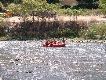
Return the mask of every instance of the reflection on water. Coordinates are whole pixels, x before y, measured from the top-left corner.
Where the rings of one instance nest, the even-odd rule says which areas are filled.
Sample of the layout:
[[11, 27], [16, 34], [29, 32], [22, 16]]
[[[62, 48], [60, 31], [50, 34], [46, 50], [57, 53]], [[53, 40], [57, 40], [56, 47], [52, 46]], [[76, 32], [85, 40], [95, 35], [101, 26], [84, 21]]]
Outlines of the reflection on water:
[[67, 47], [61, 48], [49, 48], [41, 47], [41, 41], [1, 41], [0, 44], [0, 75], [3, 79], [4, 80], [106, 80], [106, 57], [105, 44], [95, 43], [71, 43], [66, 46]]

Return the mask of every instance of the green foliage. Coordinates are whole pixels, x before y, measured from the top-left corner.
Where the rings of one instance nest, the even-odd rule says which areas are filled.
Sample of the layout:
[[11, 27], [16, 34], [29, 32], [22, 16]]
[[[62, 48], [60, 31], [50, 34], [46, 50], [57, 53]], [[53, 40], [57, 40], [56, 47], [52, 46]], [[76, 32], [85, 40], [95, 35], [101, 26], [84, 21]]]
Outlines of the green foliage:
[[42, 0], [44, 1], [40, 0], [22, 0], [22, 4], [16, 4], [12, 3], [8, 5], [7, 9], [13, 13], [14, 14], [21, 14], [26, 15], [24, 14], [29, 14], [33, 11], [37, 11], [37, 12], [41, 11], [39, 12], [47, 10], [49, 11], [50, 10], [54, 10], [58, 7], [57, 6], [53, 4], [54, 5], [51, 5], [45, 2], [47, 1], [45, 0], [46, 1]]
[[59, 3], [60, 0], [54, 0], [53, 3]]
[[15, 2], [16, 4], [21, 2], [23, 0], [13, 0], [14, 4]]
[[28, 9], [32, 9], [32, 10], [36, 8], [38, 8], [44, 6], [44, 4], [47, 2], [40, 0], [36, 1], [38, 0], [23, 0], [23, 3], [22, 4], [25, 9], [27, 8]]
[[4, 7], [1, 1], [0, 3], [0, 7], [3, 8]]
[[106, 0], [99, 0], [101, 4], [106, 4]]
[[0, 19], [0, 37], [5, 36], [6, 35], [5, 30], [6, 26], [7, 26], [6, 22], [2, 21], [4, 20], [1, 16]]
[[105, 15], [106, 13], [106, 0], [99, 0], [100, 4], [99, 5], [101, 9], [101, 10]]
[[[21, 13], [26, 14], [28, 14], [32, 12], [33, 11], [39, 12], [48, 11], [57, 11], [60, 7], [56, 4], [49, 4], [45, 1], [47, 0], [23, 0], [21, 6]], [[20, 6], [19, 5], [19, 7], [20, 7]]]
[[62, 29], [51, 31], [50, 31], [46, 34], [50, 37], [55, 38], [67, 37], [65, 38], [73, 38], [78, 37], [78, 35], [76, 31], [68, 28], [64, 29]]
[[106, 24], [101, 24], [97, 25], [99, 24], [95, 24], [91, 26], [86, 30], [82, 30], [80, 34], [80, 36], [86, 39], [105, 39], [106, 41]]
[[20, 4], [16, 4], [12, 3], [8, 5], [7, 9], [9, 9], [11, 11], [15, 14], [21, 14], [26, 15], [24, 14], [29, 14], [33, 11], [39, 12], [50, 11], [55, 12], [59, 14], [74, 15], [87, 15], [91, 13], [92, 12], [87, 11], [89, 10], [83, 9], [74, 9], [72, 8], [62, 9], [60, 5], [59, 4], [59, 3], [52, 4], [48, 4], [46, 0], [22, 0], [22, 3]]
[[0, 28], [3, 28], [5, 25], [6, 24], [2, 21], [4, 20], [1, 16], [0, 18]]
[[65, 10], [65, 14], [70, 15], [82, 15], [83, 13], [83, 9], [77, 9], [79, 10], [75, 9], [68, 8]]
[[16, 4], [12, 3], [8, 5], [7, 8], [9, 11], [16, 15], [19, 14], [20, 14], [20, 13], [22, 9], [20, 4]]
[[86, 3], [92, 3], [97, 1], [99, 0], [80, 0]]

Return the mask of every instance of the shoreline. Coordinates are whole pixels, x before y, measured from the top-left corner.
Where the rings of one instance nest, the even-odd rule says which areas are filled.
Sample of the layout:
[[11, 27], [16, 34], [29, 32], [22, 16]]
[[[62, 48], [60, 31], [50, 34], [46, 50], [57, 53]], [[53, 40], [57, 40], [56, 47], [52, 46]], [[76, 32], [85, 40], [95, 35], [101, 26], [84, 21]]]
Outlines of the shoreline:
[[[73, 43], [106, 43], [106, 40], [99, 40], [85, 39], [81, 39], [79, 38], [75, 39], [77, 38], [73, 39], [65, 38], [66, 44]], [[42, 42], [46, 40], [47, 39], [39, 39], [25, 40], [18, 40], [15, 39], [11, 40], [0, 40], [0, 42], [6, 41], [5, 42], [11, 41], [15, 42], [13, 41], [22, 42], [29, 42], [36, 41], [34, 42], [38, 41]], [[61, 39], [55, 38], [55, 40], [60, 41], [63, 39], [59, 38]], [[49, 38], [52, 40], [54, 38]]]

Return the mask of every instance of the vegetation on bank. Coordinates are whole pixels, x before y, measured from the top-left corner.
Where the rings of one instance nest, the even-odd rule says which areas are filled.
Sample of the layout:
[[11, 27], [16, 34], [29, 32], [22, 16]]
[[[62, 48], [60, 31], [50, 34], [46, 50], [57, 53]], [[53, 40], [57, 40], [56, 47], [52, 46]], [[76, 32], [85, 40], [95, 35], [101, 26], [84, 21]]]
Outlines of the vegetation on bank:
[[94, 24], [88, 27], [88, 29], [82, 30], [80, 33], [80, 37], [84, 38], [85, 39], [93, 39], [102, 40], [106, 40], [106, 24], [104, 23], [100, 24]]
[[[84, 23], [81, 25], [80, 23], [74, 22], [70, 22], [62, 23], [58, 21], [50, 22], [49, 23], [45, 21], [46, 22], [33, 22], [35, 23], [28, 21], [19, 25], [16, 25], [21, 27], [8, 28], [7, 24], [1, 23], [0, 24], [0, 38], [1, 36], [0, 40], [14, 40], [12, 39], [19, 40], [27, 40], [40, 39], [55, 38], [61, 38], [63, 37], [72, 39], [75, 38], [87, 39], [100, 40], [106, 40], [106, 23], [95, 24], [89, 25], [91, 26], [86, 26], [86, 24]], [[36, 25], [36, 24], [40, 24], [41, 25]]]
[[[87, 0], [82, 0], [82, 3], [88, 4], [87, 3], [95, 5], [90, 8], [92, 9], [87, 9], [86, 7], [84, 8], [83, 6], [83, 8], [79, 6], [75, 5], [77, 6], [73, 6], [69, 5], [71, 6], [67, 8], [64, 7], [63, 9], [61, 3], [56, 3], [60, 1], [56, 0], [54, 0], [54, 2], [50, 4], [46, 2], [48, 1], [46, 0], [13, 0], [9, 1], [7, 0], [5, 3], [5, 0], [4, 1], [3, 5], [2, 3], [0, 3], [0, 7], [4, 8], [10, 11], [12, 14], [17, 15], [26, 15], [24, 14], [29, 15], [33, 12], [32, 11], [40, 12], [49, 11], [50, 11], [54, 12], [58, 14], [74, 15], [83, 15], [92, 14], [96, 12], [96, 14], [103, 12], [103, 14], [106, 10], [106, 4], [105, 0], [98, 0], [100, 1], [96, 0], [89, 0], [91, 1]], [[93, 7], [95, 7], [96, 4], [98, 4], [98, 10], [97, 8], [94, 12], [92, 11]], [[95, 1], [99, 3], [93, 4]], [[82, 5], [84, 4], [79, 4]], [[79, 3], [81, 3], [80, 1]], [[84, 6], [86, 6], [85, 4]]]
[[[106, 24], [94, 24], [90, 26], [84, 26], [79, 24], [78, 26], [76, 22], [72, 27], [72, 24], [68, 23], [69, 24], [65, 26], [67, 27], [62, 29], [63, 28], [58, 29], [57, 26], [58, 27], [60, 23], [59, 22], [55, 23], [55, 21], [52, 25], [52, 29], [49, 29], [45, 31], [39, 32], [38, 28], [34, 26], [36, 30], [34, 31], [36, 32], [32, 32], [28, 29], [32, 26], [24, 26], [27, 24], [23, 25], [21, 25], [21, 28], [15, 28], [9, 29], [9, 26], [5, 23], [2, 22], [2, 17], [4, 17], [0, 15], [1, 16], [0, 23], [0, 37], [4, 40], [14, 39], [21, 40], [31, 39], [35, 38], [39, 39], [48, 38], [58, 38], [62, 37], [71, 38], [78, 38], [89, 39], [93, 39], [106, 40]], [[91, 9], [83, 8], [85, 9], [75, 6], [73, 7], [71, 6], [67, 8], [63, 8], [61, 4], [56, 2], [59, 2], [57, 1], [50, 4], [45, 0], [11, 0], [11, 2], [4, 3], [0, 2], [0, 8], [6, 10], [4, 9], [9, 10], [9, 12], [13, 14], [13, 16], [27, 16], [32, 15], [32, 12], [35, 11], [36, 15], [44, 15], [40, 13], [45, 13], [46, 15], [44, 16], [48, 16], [47, 12], [52, 13], [59, 15], [76, 15], [74, 16], [83, 15], [89, 15], [93, 14], [95, 15], [106, 14], [106, 2], [105, 0], [101, 0], [99, 1], [99, 5], [97, 9]], [[44, 29], [48, 27], [48, 26], [47, 25], [39, 26]], [[53, 29], [53, 27], [57, 27], [56, 28]], [[75, 28], [76, 24], [77, 25], [77, 28], [76, 26]], [[30, 24], [33, 25], [33, 23]], [[90, 0], [85, 0], [88, 1]], [[84, 27], [86, 28], [81, 28]], [[49, 27], [50, 28], [50, 25]], [[43, 32], [45, 33], [42, 33]]]

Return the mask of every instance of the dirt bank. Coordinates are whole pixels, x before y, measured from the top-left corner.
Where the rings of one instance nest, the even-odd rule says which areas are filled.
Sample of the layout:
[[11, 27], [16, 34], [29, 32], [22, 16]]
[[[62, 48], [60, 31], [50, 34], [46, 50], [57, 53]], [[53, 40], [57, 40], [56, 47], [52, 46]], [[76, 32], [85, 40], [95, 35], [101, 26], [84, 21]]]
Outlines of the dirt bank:
[[100, 23], [105, 23], [106, 22], [106, 18], [103, 18], [102, 14], [101, 16], [92, 16], [94, 15], [88, 16], [83, 16], [79, 15], [81, 16], [56, 16], [52, 18], [48, 18], [44, 17], [46, 18], [42, 18], [35, 16], [36, 17], [30, 16], [29, 16], [25, 18], [16, 16], [8, 18], [6, 18], [5, 17], [4, 22], [6, 22], [10, 25], [8, 26], [14, 27], [18, 22], [18, 24], [23, 22], [26, 21], [43, 21], [50, 22], [57, 21], [62, 22], [73, 21], [84, 22], [85, 23], [86, 21], [86, 24], [93, 23], [93, 22]]
[[[85, 21], [89, 22], [94, 21], [106, 22], [106, 18], [103, 18], [102, 14], [101, 16], [96, 16], [90, 15], [92, 16], [83, 16], [79, 15], [81, 16], [57, 16], [53, 18], [42, 18], [44, 19], [47, 21], [52, 21], [56, 20], [61, 21], [71, 21], [69, 20], [74, 21]], [[23, 22], [24, 20], [25, 19], [22, 17], [15, 16], [13, 17], [7, 18], [3, 21], [12, 22]], [[35, 22], [37, 20], [41, 21], [43, 19], [41, 18], [36, 16], [34, 18]], [[32, 21], [33, 19], [33, 17], [31, 16], [25, 18], [27, 20], [28, 20]]]

